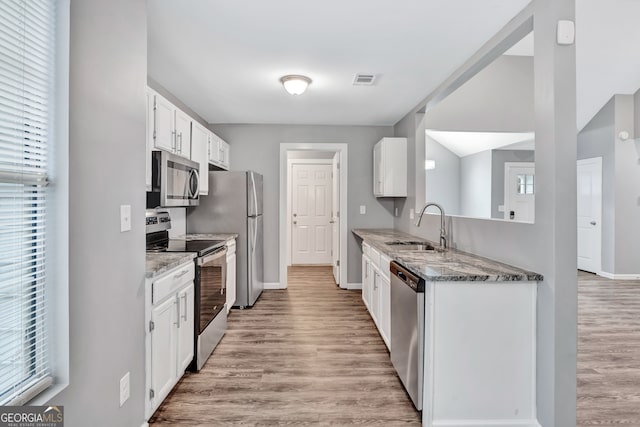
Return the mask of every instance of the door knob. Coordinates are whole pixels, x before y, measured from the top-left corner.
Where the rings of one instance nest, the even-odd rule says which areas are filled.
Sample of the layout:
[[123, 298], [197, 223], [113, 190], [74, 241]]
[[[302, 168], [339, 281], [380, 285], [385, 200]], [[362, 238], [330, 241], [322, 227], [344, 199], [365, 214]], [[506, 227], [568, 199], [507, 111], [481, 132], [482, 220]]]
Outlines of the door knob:
[[334, 220], [330, 220], [329, 223], [332, 224], [336, 222]]
[[591, 221], [590, 224], [594, 226], [597, 224], [595, 221]]

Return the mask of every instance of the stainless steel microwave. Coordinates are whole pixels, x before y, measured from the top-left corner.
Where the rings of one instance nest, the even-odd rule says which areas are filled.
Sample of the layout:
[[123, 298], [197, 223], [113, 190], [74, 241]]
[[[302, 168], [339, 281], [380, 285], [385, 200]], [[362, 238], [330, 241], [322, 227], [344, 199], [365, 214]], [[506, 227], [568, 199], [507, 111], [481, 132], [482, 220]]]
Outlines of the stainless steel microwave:
[[147, 192], [147, 208], [167, 207], [195, 206], [199, 204], [199, 164], [191, 160], [163, 151], [152, 151], [152, 180], [151, 191]]

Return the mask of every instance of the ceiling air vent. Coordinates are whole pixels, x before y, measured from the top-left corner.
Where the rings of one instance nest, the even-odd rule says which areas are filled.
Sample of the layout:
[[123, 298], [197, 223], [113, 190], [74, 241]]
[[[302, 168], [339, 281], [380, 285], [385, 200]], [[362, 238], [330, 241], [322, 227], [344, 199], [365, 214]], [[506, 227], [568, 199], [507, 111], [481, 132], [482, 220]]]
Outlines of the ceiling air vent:
[[372, 85], [374, 84], [376, 79], [376, 75], [374, 74], [355, 74], [353, 82], [353, 85]]

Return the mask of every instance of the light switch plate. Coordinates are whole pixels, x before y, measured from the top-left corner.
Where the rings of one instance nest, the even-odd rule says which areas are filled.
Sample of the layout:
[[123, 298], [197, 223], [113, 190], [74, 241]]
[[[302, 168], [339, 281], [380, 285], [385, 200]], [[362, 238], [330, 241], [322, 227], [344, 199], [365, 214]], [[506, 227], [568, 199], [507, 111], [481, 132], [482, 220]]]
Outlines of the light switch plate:
[[559, 20], [557, 26], [557, 43], [560, 45], [572, 45], [575, 41], [575, 22], [568, 20]]
[[128, 372], [121, 378], [119, 387], [120, 391], [120, 407], [122, 407], [125, 402], [129, 399], [130, 395], [130, 373]]
[[121, 219], [120, 217], [121, 226], [120, 231], [123, 232], [130, 231], [131, 229], [131, 206], [129, 205], [121, 205], [120, 207], [120, 211]]
[[366, 205], [360, 205], [360, 213], [361, 215], [365, 215], [366, 213]]

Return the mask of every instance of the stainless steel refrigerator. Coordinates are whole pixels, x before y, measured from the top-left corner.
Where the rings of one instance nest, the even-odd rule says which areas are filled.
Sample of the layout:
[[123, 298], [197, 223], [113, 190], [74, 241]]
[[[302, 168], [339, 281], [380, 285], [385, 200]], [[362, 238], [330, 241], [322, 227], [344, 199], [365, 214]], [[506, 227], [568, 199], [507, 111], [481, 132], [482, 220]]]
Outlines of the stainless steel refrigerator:
[[247, 307], [253, 306], [264, 288], [263, 269], [263, 176], [251, 171], [240, 172], [230, 171], [210, 171], [208, 175], [209, 183], [209, 193], [205, 196], [200, 196], [200, 203], [198, 207], [187, 208], [186, 233], [225, 233], [230, 232], [238, 234], [237, 245], [236, 306]]

